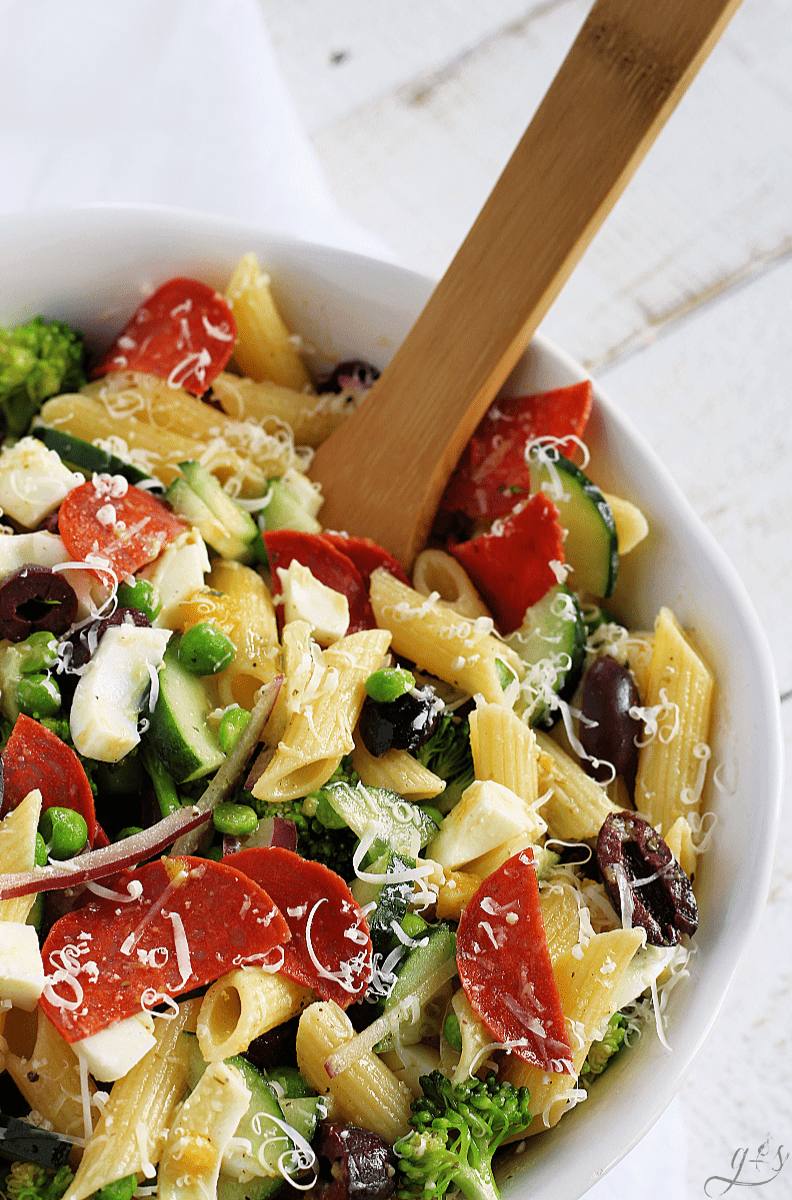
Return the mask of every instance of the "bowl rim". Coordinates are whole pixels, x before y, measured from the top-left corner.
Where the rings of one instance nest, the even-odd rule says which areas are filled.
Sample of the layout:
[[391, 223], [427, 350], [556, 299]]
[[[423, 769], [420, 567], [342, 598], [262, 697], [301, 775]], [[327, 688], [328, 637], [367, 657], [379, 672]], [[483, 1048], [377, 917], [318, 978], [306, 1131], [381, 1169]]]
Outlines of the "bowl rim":
[[[742, 617], [758, 673], [762, 723], [767, 739], [763, 781], [764, 796], [762, 850], [750, 895], [752, 901], [740, 910], [737, 947], [717, 979], [717, 1001], [693, 1023], [693, 1037], [669, 1084], [651, 1095], [651, 1103], [641, 1108], [643, 1116], [612, 1160], [571, 1187], [560, 1181], [553, 1194], [560, 1200], [578, 1197], [636, 1145], [666, 1109], [692, 1067], [707, 1036], [719, 1016], [740, 963], [758, 927], [765, 908], [782, 805], [783, 745], [780, 699], [769, 644], [744, 585], [731, 561], [690, 505], [677, 483], [644, 436], [594, 379], [595, 399], [610, 425], [638, 447], [666, 492], [678, 520], [692, 524], [719, 576], [723, 580]], [[354, 261], [391, 278], [419, 282], [427, 297], [435, 281], [409, 268], [368, 255], [267, 230], [250, 222], [172, 206], [126, 203], [94, 203], [0, 215], [0, 243], [11, 237], [48, 240], [57, 227], [61, 238], [77, 231], [89, 220], [120, 228], [127, 222], [161, 229], [169, 225], [191, 234], [217, 237], [246, 235], [254, 242], [321, 258]], [[539, 332], [531, 344], [576, 378], [592, 378], [574, 359]], [[506, 1200], [520, 1193], [519, 1183], [505, 1192]], [[577, 1124], [578, 1113], [571, 1113], [563, 1124]], [[540, 1141], [557, 1140], [553, 1129]]]

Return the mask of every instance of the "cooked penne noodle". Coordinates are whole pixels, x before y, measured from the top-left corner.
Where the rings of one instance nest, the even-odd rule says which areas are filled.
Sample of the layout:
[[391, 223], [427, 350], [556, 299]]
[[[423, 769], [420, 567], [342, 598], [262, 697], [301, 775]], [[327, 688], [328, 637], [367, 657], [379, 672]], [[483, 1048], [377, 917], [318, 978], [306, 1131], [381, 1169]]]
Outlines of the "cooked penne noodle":
[[263, 773], [253, 785], [252, 792], [257, 799], [272, 800], [290, 799], [306, 795], [326, 782], [337, 768], [343, 756], [354, 749], [353, 731], [365, 697], [365, 681], [381, 662], [391, 640], [386, 630], [366, 630], [347, 636], [323, 651], [316, 650], [308, 659], [310, 674], [298, 698], [282, 737]]
[[437, 549], [428, 549], [421, 552], [416, 559], [413, 568], [413, 587], [425, 597], [435, 592], [439, 594], [438, 604], [448, 607], [471, 620], [491, 615], [460, 563], [450, 555]]
[[393, 651], [416, 663], [419, 668], [436, 676], [469, 695], [482, 694], [487, 701], [503, 705], [507, 703], [497, 664], [499, 659], [515, 676], [519, 669], [516, 654], [492, 635], [490, 618], [480, 618], [474, 622], [403, 584], [381, 567], [371, 574], [370, 598], [378, 625], [391, 631]]
[[542, 795], [550, 793], [540, 808], [547, 823], [550, 836], [562, 840], [580, 840], [596, 837], [608, 814], [618, 810], [608, 798], [604, 790], [544, 732], [536, 731], [539, 752], [539, 788]]
[[477, 874], [467, 871], [446, 870], [443, 881], [438, 887], [436, 906], [436, 915], [439, 920], [450, 919], [458, 921], [464, 909], [479, 887], [483, 878]]
[[530, 1109], [534, 1117], [524, 1136], [531, 1136], [555, 1125], [574, 1098], [577, 1077], [590, 1047], [615, 1010], [613, 1006], [618, 984], [637, 951], [645, 943], [643, 930], [625, 929], [593, 935], [578, 958], [573, 948], [563, 951], [554, 964], [554, 972], [570, 1035], [575, 1075], [546, 1072], [512, 1055], [505, 1060], [503, 1075], [516, 1086], [528, 1086], [530, 1093]]
[[341, 425], [355, 405], [347, 393], [326, 393], [319, 395], [296, 390], [268, 380], [257, 381], [223, 372], [212, 382], [213, 395], [228, 415], [239, 420], [252, 421], [266, 429], [288, 426], [297, 445], [316, 447]]
[[299, 1022], [296, 1045], [298, 1067], [301, 1073], [319, 1094], [332, 1096], [343, 1119], [355, 1125], [371, 1130], [392, 1143], [409, 1130], [411, 1093], [373, 1051], [364, 1052], [353, 1065], [332, 1079], [326, 1074], [325, 1063], [333, 1052], [354, 1036], [354, 1028], [345, 1013], [332, 1001], [312, 1003], [303, 1013]]
[[234, 358], [242, 373], [257, 381], [268, 379], [295, 390], [300, 391], [311, 386], [310, 377], [295, 347], [295, 341], [280, 315], [271, 292], [268, 278], [261, 270], [255, 254], [249, 253], [242, 257], [226, 290], [226, 297], [232, 308], [237, 328], [238, 339], [234, 351]]
[[540, 904], [550, 958], [553, 963], [565, 952], [579, 943], [581, 926], [579, 894], [572, 884], [555, 882], [552, 886], [540, 888]]
[[[0, 874], [32, 870], [35, 862], [35, 842], [42, 802], [41, 792], [34, 788], [18, 806], [7, 813], [0, 823]], [[34, 894], [0, 901], [0, 921], [25, 922], [35, 901]]]
[[606, 493], [602, 493], [612, 512], [616, 528], [619, 556], [626, 555], [648, 535], [649, 526], [645, 516], [639, 508], [625, 499]]
[[364, 785], [386, 788], [413, 800], [429, 799], [441, 794], [445, 788], [445, 782], [437, 776], [406, 751], [393, 749], [378, 757], [371, 754], [357, 737], [351, 763]]
[[217, 980], [208, 990], [202, 1001], [196, 1027], [199, 1047], [205, 1060], [211, 1062], [231, 1057], [247, 1049], [253, 1039], [298, 1015], [314, 996], [311, 990], [283, 976], [254, 967], [235, 970]]
[[683, 631], [670, 609], [662, 607], [656, 621], [654, 647], [644, 699], [645, 708], [656, 712], [654, 730], [646, 736], [640, 751], [635, 789], [635, 807], [663, 834], [671, 828], [678, 817], [698, 813], [709, 753], [708, 741], [713, 691], [713, 676]]
[[480, 703], [470, 715], [470, 739], [476, 778], [482, 780], [492, 780], [509, 788], [529, 805], [535, 804], [538, 799], [538, 748], [534, 732], [511, 711], [498, 704]]
[[118, 1179], [140, 1173], [147, 1178], [153, 1178], [176, 1111], [184, 1096], [189, 1072], [189, 1048], [181, 1033], [195, 1016], [201, 1001], [191, 1000], [180, 1003], [178, 1014], [171, 1019], [159, 1019], [155, 1026], [156, 1045], [114, 1086], [67, 1194], [65, 1200], [83, 1200], [97, 1190]]
[[680, 815], [664, 836], [664, 840], [685, 873], [692, 878], [695, 874], [697, 853], [691, 826], [686, 817]]
[[[6, 1067], [20, 1092], [32, 1109], [41, 1115], [55, 1132], [76, 1138], [85, 1137], [83, 1104], [78, 1057], [71, 1046], [66, 1042], [39, 1007], [35, 1045], [29, 1056], [24, 1057], [11, 1052], [7, 1054]], [[95, 1084], [89, 1079], [88, 1089], [91, 1096], [96, 1091]]]

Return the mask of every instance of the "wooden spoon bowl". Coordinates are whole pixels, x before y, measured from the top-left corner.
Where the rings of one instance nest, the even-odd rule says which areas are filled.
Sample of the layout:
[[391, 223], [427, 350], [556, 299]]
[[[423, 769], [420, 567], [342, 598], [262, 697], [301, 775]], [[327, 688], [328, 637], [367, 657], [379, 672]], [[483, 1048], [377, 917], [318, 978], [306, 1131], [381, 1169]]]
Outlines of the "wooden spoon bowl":
[[323, 525], [376, 539], [409, 567], [427, 537], [440, 497], [464, 446], [563, 285], [738, 6], [740, 0], [597, 0], [536, 114], [472, 228], [412, 330], [365, 401], [317, 451], [310, 474], [324, 489]]

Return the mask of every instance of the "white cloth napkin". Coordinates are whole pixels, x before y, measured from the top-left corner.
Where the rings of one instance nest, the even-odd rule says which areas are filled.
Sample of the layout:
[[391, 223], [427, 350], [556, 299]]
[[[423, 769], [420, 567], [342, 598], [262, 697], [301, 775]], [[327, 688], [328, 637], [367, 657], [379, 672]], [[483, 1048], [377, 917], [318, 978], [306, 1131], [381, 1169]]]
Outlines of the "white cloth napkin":
[[[0, 0], [0, 212], [38, 210], [94, 203], [135, 202], [195, 209], [256, 223], [268, 229], [393, 260], [397, 256], [376, 237], [347, 219], [329, 194], [314, 153], [288, 100], [256, 0]], [[594, 1200], [685, 1200], [686, 1133], [678, 1100], [635, 1150], [587, 1194]]]

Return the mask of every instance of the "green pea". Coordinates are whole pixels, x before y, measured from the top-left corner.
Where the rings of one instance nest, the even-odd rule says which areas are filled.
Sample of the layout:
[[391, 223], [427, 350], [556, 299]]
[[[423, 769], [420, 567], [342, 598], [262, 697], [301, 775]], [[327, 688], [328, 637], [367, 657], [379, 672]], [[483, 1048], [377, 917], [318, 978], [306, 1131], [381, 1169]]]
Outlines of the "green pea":
[[178, 649], [178, 661], [191, 673], [202, 676], [217, 674], [233, 661], [235, 652], [233, 643], [218, 627], [208, 622], [202, 622], [192, 627], [182, 636]]
[[254, 809], [248, 806], [231, 802], [222, 802], [216, 806], [213, 812], [213, 820], [216, 831], [222, 834], [234, 836], [245, 836], [251, 833], [257, 828], [258, 818]]
[[46, 843], [40, 832], [36, 832], [35, 842], [34, 861], [36, 866], [46, 866], [48, 862], [48, 855]]
[[400, 667], [394, 668], [385, 668], [371, 674], [366, 680], [365, 687], [368, 696], [376, 702], [383, 703], [394, 701], [415, 687], [415, 678], [410, 672]]
[[19, 644], [17, 648], [20, 652], [20, 670], [24, 675], [45, 672], [53, 667], [57, 661], [58, 655], [58, 643], [53, 634], [47, 631], [39, 631], [29, 636], [25, 641]]
[[132, 1174], [112, 1182], [97, 1190], [94, 1194], [94, 1200], [130, 1200], [137, 1189], [138, 1183], [136, 1174]]
[[16, 683], [15, 691], [17, 706], [20, 712], [34, 719], [51, 718], [61, 710], [61, 696], [58, 684], [51, 676], [43, 674], [31, 674], [22, 676]]
[[81, 850], [87, 841], [87, 825], [82, 815], [72, 809], [55, 806], [51, 806], [44, 811], [39, 822], [39, 830], [47, 846], [50, 857], [59, 860], [71, 858]]
[[218, 730], [218, 742], [222, 750], [226, 753], [230, 753], [236, 745], [244, 730], [249, 722], [251, 714], [236, 704], [227, 710], [222, 717]]
[[456, 1013], [453, 1011], [448, 1014], [443, 1027], [443, 1034], [450, 1047], [458, 1052], [462, 1052], [462, 1038], [460, 1024]]
[[125, 582], [120, 584], [117, 591], [117, 599], [119, 607], [132, 608], [139, 610], [153, 623], [161, 611], [162, 606], [158, 590], [146, 579], [136, 579], [131, 583]]

